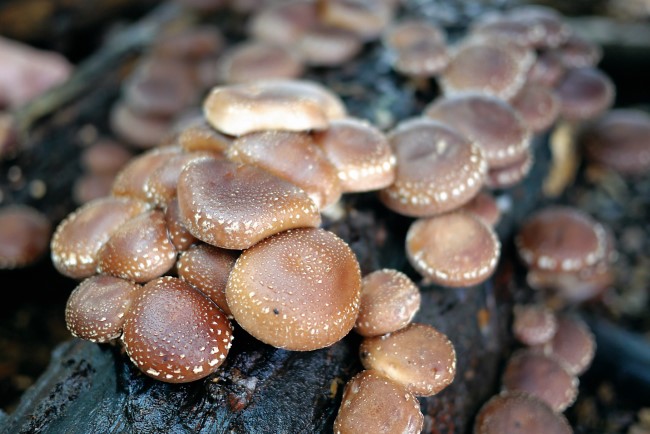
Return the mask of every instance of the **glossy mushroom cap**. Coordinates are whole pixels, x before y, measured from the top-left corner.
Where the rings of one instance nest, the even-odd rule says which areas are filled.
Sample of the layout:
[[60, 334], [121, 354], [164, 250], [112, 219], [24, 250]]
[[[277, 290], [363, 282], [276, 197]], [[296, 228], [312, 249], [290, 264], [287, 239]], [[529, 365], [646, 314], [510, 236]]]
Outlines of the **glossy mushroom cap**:
[[301, 60], [294, 51], [279, 45], [260, 41], [250, 41], [238, 45], [232, 48], [220, 58], [217, 67], [220, 81], [229, 84], [244, 83], [264, 79], [289, 79], [296, 78], [302, 75], [304, 68]]
[[175, 155], [165, 161], [159, 166], [153, 170], [144, 183], [143, 189], [149, 202], [165, 210], [168, 205], [177, 195], [177, 185], [180, 174], [186, 165], [193, 161], [208, 158], [214, 158], [213, 154], [209, 152], [194, 152]]
[[424, 418], [421, 412], [418, 400], [401, 385], [373, 370], [367, 370], [358, 374], [347, 383], [344, 391], [341, 405], [333, 429], [335, 434], [395, 433], [410, 434], [419, 434], [423, 428]]
[[344, 337], [353, 327], [358, 313], [361, 284], [359, 265], [355, 256], [346, 243], [335, 235], [322, 229], [308, 228], [291, 230], [269, 237], [242, 253], [231, 272], [226, 289], [227, 302], [235, 319], [242, 328], [261, 341], [276, 347], [299, 351], [307, 351], [330, 346]]
[[477, 95], [472, 95], [435, 101], [426, 110], [426, 116], [444, 123], [481, 147], [488, 162], [490, 169], [505, 167], [521, 159], [530, 146], [530, 133], [519, 116], [511, 106], [497, 98]]
[[127, 353], [132, 361], [142, 372], [151, 377], [164, 382], [179, 383], [194, 381], [205, 377], [216, 371], [224, 361], [230, 348], [233, 337], [230, 323], [221, 310], [205, 296], [185, 282], [172, 277], [163, 277], [150, 282], [139, 292], [126, 316], [122, 340]]
[[125, 223], [114, 232], [98, 253], [98, 272], [104, 273], [141, 283], [147, 282], [168, 272], [176, 262], [176, 250], [169, 239], [164, 213], [158, 210], [154, 210], [140, 215]]
[[329, 160], [337, 170], [339, 182], [344, 192], [362, 192], [375, 190], [386, 187], [394, 182], [396, 161], [387, 139], [383, 133], [366, 121], [352, 118], [331, 120], [327, 130], [313, 133], [314, 142], [321, 148]]
[[454, 212], [430, 218], [415, 221], [408, 230], [406, 238], [406, 250], [409, 261], [420, 274], [434, 282], [444, 286], [455, 287], [471, 286], [482, 282], [490, 276], [496, 267], [500, 254], [500, 244], [493, 229], [473, 215], [466, 212]]
[[371, 273], [365, 276], [362, 281], [362, 285], [359, 314], [355, 326], [355, 331], [363, 336], [376, 336], [396, 331], [409, 324], [419, 309], [421, 297], [418, 288], [413, 281], [404, 274], [396, 270], [390, 269], [382, 269]]
[[174, 198], [168, 205], [165, 214], [166, 223], [168, 231], [169, 238], [176, 250], [181, 252], [186, 250], [194, 243], [198, 241], [187, 229], [182, 222], [182, 219], [177, 198]]
[[558, 326], [557, 320], [555, 314], [549, 309], [541, 305], [517, 305], [514, 309], [513, 333], [516, 339], [528, 346], [533, 346], [543, 344], [551, 340], [556, 333]]
[[114, 277], [101, 275], [91, 277], [83, 281], [71, 294], [67, 302], [65, 313], [66, 326], [74, 336], [93, 342], [106, 342], [117, 338], [121, 335], [126, 314], [129, 310], [140, 286], [129, 281]]
[[396, 127], [388, 136], [397, 160], [397, 169], [395, 183], [380, 192], [380, 198], [387, 207], [401, 214], [416, 217], [429, 216], [453, 210], [470, 201], [481, 188], [487, 170], [487, 166], [481, 149], [450, 128], [438, 122], [424, 118], [420, 118], [404, 122]]
[[587, 325], [581, 320], [565, 316], [561, 316], [558, 320], [558, 324], [557, 331], [554, 336], [545, 347], [545, 351], [560, 361], [571, 374], [576, 375], [580, 375], [586, 371], [594, 357], [596, 346], [595, 340]]
[[360, 347], [360, 355], [363, 366], [367, 369], [375, 369], [385, 376], [405, 387], [410, 392], [417, 396], [428, 396], [435, 395], [449, 385], [453, 381], [456, 371], [456, 356], [454, 348], [447, 336], [429, 325], [413, 323], [405, 328], [386, 335], [364, 339]]
[[9, 269], [26, 266], [34, 262], [44, 254], [47, 249], [52, 230], [52, 226], [47, 217], [37, 210], [27, 206], [13, 205], [0, 208], [0, 269]]
[[555, 412], [562, 412], [575, 401], [578, 391], [578, 379], [569, 373], [559, 361], [543, 354], [532, 350], [520, 350], [513, 355], [508, 362], [503, 375], [502, 384], [504, 390], [527, 393], [536, 397], [547, 403]]
[[214, 128], [226, 134], [238, 136], [256, 131], [273, 130], [304, 131], [314, 129], [318, 130], [327, 128], [329, 119], [344, 117], [346, 111], [340, 99], [327, 89], [313, 82], [298, 80], [284, 80], [276, 79], [231, 86], [214, 88], [205, 101], [203, 106], [205, 117]]
[[177, 264], [178, 276], [182, 279], [201, 291], [213, 301], [225, 313], [230, 317], [232, 315], [226, 301], [225, 289], [227, 284], [228, 278], [238, 256], [238, 252], [222, 249], [205, 244], [199, 244], [193, 246], [188, 250], [180, 255]]
[[515, 240], [519, 254], [527, 266], [544, 270], [557, 271], [576, 271], [592, 265], [604, 258], [607, 242], [607, 235], [603, 226], [578, 209], [566, 207], [548, 207], [527, 218], [518, 233]]
[[235, 164], [227, 161], [205, 159], [192, 162], [186, 166], [178, 180], [178, 201], [183, 224], [195, 237], [211, 245], [228, 249], [245, 249], [273, 234], [292, 228], [318, 226], [320, 222], [320, 215], [316, 206], [303, 190], [260, 169], [251, 166]]
[[233, 138], [220, 133], [209, 125], [202, 116], [200, 118], [184, 128], [180, 132], [177, 140], [182, 149], [188, 152], [197, 151], [205, 151], [217, 154], [223, 153], [229, 147], [232, 142]]
[[513, 434], [517, 433], [536, 434], [572, 434], [573, 431], [565, 417], [561, 414], [553, 411], [546, 403], [532, 396], [522, 393], [515, 393], [507, 392], [493, 397], [483, 405], [476, 417], [473, 434]]
[[147, 204], [137, 200], [122, 198], [107, 197], [90, 202], [68, 216], [57, 228], [51, 240], [51, 249], [52, 261], [56, 269], [61, 273], [69, 277], [79, 279], [92, 276], [96, 271], [98, 262], [98, 253], [103, 246], [116, 231], [128, 221], [147, 210]]
[[571, 121], [578, 121], [595, 118], [612, 105], [615, 94], [615, 88], [611, 80], [605, 74], [598, 70], [590, 67], [572, 69], [567, 72], [557, 86], [556, 90], [561, 102], [561, 113], [564, 118]]

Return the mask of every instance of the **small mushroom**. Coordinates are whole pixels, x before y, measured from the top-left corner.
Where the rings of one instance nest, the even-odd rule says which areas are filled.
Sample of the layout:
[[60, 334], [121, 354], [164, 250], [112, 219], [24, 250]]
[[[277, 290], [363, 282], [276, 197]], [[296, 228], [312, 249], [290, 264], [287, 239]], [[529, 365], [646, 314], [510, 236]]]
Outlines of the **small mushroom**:
[[116, 135], [127, 143], [135, 147], [142, 149], [150, 149], [158, 145], [166, 138], [171, 122], [171, 118], [138, 113], [122, 101], [114, 105], [111, 109], [109, 122], [111, 129]]
[[304, 68], [300, 58], [294, 51], [279, 45], [261, 41], [248, 41], [233, 47], [220, 58], [217, 67], [219, 80], [227, 84], [245, 83], [263, 79], [289, 79], [296, 78], [302, 75]]
[[88, 278], [77, 286], [68, 299], [65, 311], [65, 318], [67, 327], [74, 336], [93, 342], [106, 342], [118, 338], [122, 333], [126, 313], [128, 312], [140, 286], [131, 282], [116, 277], [99, 275]]
[[226, 289], [227, 303], [238, 324], [256, 338], [275, 347], [298, 351], [308, 351], [329, 346], [343, 338], [353, 327], [358, 314], [361, 283], [359, 265], [354, 254], [345, 242], [333, 234], [322, 229], [306, 228], [286, 231], [265, 239], [242, 253], [231, 272]]
[[524, 344], [529, 346], [533, 346], [543, 344], [551, 340], [556, 333], [558, 327], [558, 323], [555, 314], [549, 309], [541, 305], [517, 305], [514, 309], [514, 318], [512, 327], [515, 338]]
[[424, 277], [443, 286], [458, 287], [475, 285], [487, 279], [493, 272], [497, 264], [500, 254], [500, 244], [494, 230], [477, 217], [467, 212], [458, 211], [426, 219], [421, 219], [414, 222], [408, 230], [406, 238], [406, 250], [409, 261], [416, 270]]
[[524, 23], [528, 26], [534, 29], [534, 45], [539, 48], [552, 48], [557, 47], [566, 42], [571, 34], [571, 29], [560, 14], [552, 8], [538, 5], [523, 5], [511, 9], [508, 14], [510, 18]]
[[557, 96], [548, 88], [542, 85], [526, 84], [514, 98], [510, 102], [513, 108], [518, 112], [527, 128], [534, 133], [540, 133], [548, 129], [557, 120], [560, 110], [560, 102]]
[[107, 139], [99, 141], [83, 151], [81, 158], [81, 165], [87, 171], [94, 174], [108, 174], [112, 175], [116, 173], [129, 162], [132, 156], [131, 152], [122, 145]]
[[298, 42], [306, 31], [316, 25], [319, 21], [317, 7], [316, 3], [311, 0], [297, 0], [271, 5], [253, 16], [248, 28], [248, 33], [254, 38], [261, 41], [265, 41], [284, 46], [291, 46]]
[[76, 204], [82, 205], [97, 199], [110, 195], [115, 178], [115, 175], [100, 175], [91, 173], [89, 174], [83, 175], [76, 179], [73, 186], [72, 196]]
[[532, 152], [529, 148], [519, 159], [508, 165], [503, 167], [495, 168], [489, 170], [486, 177], [485, 182], [486, 187], [493, 189], [503, 189], [513, 187], [525, 178], [532, 168], [534, 160]]
[[318, 8], [318, 15], [320, 22], [333, 27], [349, 31], [366, 41], [375, 40], [393, 19], [395, 6], [389, 1], [383, 0], [376, 1], [370, 0], [317, 0]]
[[558, 320], [558, 327], [553, 339], [548, 342], [545, 347], [545, 352], [562, 362], [566, 369], [573, 375], [580, 375], [585, 372], [593, 359], [596, 348], [595, 340], [587, 325], [582, 320], [565, 316], [560, 316]]
[[561, 102], [561, 113], [564, 118], [570, 121], [578, 121], [595, 118], [604, 112], [613, 102], [615, 94], [615, 88], [611, 80], [605, 74], [598, 70], [590, 67], [572, 69], [567, 72], [557, 86], [556, 90]]
[[47, 217], [35, 209], [24, 205], [12, 205], [0, 208], [0, 269], [9, 269], [26, 266], [33, 263], [41, 257], [47, 249], [49, 240], [53, 227]]
[[461, 209], [467, 212], [469, 212], [475, 215], [481, 219], [489, 226], [496, 227], [500, 220], [501, 216], [501, 212], [493, 195], [485, 191], [481, 191], [471, 201], [464, 205]]
[[362, 283], [359, 314], [355, 326], [355, 331], [363, 336], [376, 336], [396, 331], [403, 328], [410, 323], [420, 306], [421, 297], [418, 288], [413, 281], [404, 274], [396, 270], [390, 269], [382, 269], [371, 273], [363, 278]]
[[388, 29], [383, 39], [385, 45], [394, 52], [395, 57], [393, 61], [394, 68], [399, 72], [409, 77], [432, 77], [442, 72], [449, 62], [449, 55], [446, 45], [446, 36], [440, 27], [422, 20], [408, 20], [397, 24]]
[[435, 395], [449, 385], [453, 381], [456, 371], [456, 356], [454, 348], [447, 336], [429, 325], [414, 323], [402, 329], [382, 336], [365, 338], [360, 347], [360, 355], [363, 366], [367, 369], [375, 369], [385, 376], [405, 387], [410, 392], [417, 396], [428, 396]]
[[419, 434], [423, 428], [424, 418], [421, 412], [418, 400], [401, 385], [373, 370], [366, 370], [356, 375], [346, 385], [341, 403], [333, 430], [335, 434], [397, 433], [408, 434]]
[[175, 383], [191, 382], [205, 377], [216, 371], [226, 358], [233, 338], [231, 326], [227, 318], [216, 305], [200, 292], [181, 280], [173, 277], [164, 277], [148, 282], [139, 292], [125, 318], [122, 340], [127, 353], [133, 363], [145, 374], [160, 381]]

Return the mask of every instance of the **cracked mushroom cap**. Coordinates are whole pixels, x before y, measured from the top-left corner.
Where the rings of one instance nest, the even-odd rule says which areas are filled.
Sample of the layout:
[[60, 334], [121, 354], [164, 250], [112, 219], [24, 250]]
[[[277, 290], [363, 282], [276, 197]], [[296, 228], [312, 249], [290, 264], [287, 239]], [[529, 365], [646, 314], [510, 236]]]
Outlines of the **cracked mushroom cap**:
[[323, 150], [328, 159], [338, 171], [338, 179], [344, 192], [363, 192], [375, 190], [386, 187], [394, 182], [396, 161], [387, 139], [383, 133], [367, 121], [351, 118], [331, 120], [328, 130], [313, 133], [312, 137], [317, 145]]
[[288, 80], [276, 79], [214, 88], [206, 99], [203, 106], [205, 117], [212, 126], [222, 133], [237, 136], [258, 131], [273, 130], [301, 131], [326, 129], [330, 119], [345, 117], [346, 110], [340, 98], [324, 87], [314, 82], [302, 80]]
[[230, 323], [223, 312], [207, 297], [181, 280], [173, 277], [163, 277], [150, 282], [139, 292], [125, 318], [122, 340], [127, 353], [131, 360], [143, 373], [157, 380], [173, 383], [182, 383], [194, 381], [205, 377], [216, 371], [224, 361], [232, 344], [232, 331]]
[[266, 131], [253, 133], [237, 138], [227, 150], [226, 155], [231, 161], [251, 165], [266, 171], [297, 186], [306, 192], [318, 208], [322, 209], [338, 201], [342, 193], [337, 170], [328, 159], [325, 154], [314, 142], [311, 136], [305, 133], [281, 131]]
[[477, 95], [470, 95], [434, 101], [426, 110], [426, 116], [445, 124], [481, 147], [487, 160], [490, 169], [504, 167], [519, 161], [529, 148], [531, 136], [519, 115], [510, 105], [503, 101], [493, 97]]
[[9, 269], [26, 266], [34, 262], [44, 254], [47, 249], [53, 226], [45, 215], [33, 208], [21, 205], [12, 205], [0, 208], [0, 269]]
[[496, 267], [500, 254], [500, 243], [493, 229], [477, 217], [462, 210], [430, 218], [416, 220], [408, 230], [406, 238], [406, 250], [409, 261], [416, 270], [424, 277], [443, 286], [454, 287], [462, 287], [475, 285], [484, 281], [491, 275]]
[[414, 323], [398, 331], [381, 336], [365, 338], [362, 342], [360, 348], [361, 361], [365, 369], [375, 369], [385, 376], [405, 387], [410, 392], [417, 396], [431, 396], [436, 394], [453, 382], [456, 371], [456, 356], [454, 348], [447, 336], [429, 325]]
[[556, 87], [556, 92], [559, 97], [561, 104], [561, 113], [564, 118], [570, 121], [580, 121], [594, 118], [600, 115], [612, 105], [615, 95], [615, 87], [610, 78], [598, 69], [588, 67], [583, 68], [571, 69], [565, 74]]
[[93, 342], [106, 342], [118, 338], [122, 333], [126, 313], [128, 312], [140, 286], [134, 283], [116, 277], [99, 275], [88, 278], [80, 283], [71, 294], [66, 304], [65, 317], [67, 328], [74, 336]]
[[573, 432], [567, 420], [562, 414], [555, 412], [544, 402], [528, 394], [507, 392], [493, 397], [483, 405], [476, 417], [473, 434], [516, 434], [520, 433], [533, 434], [572, 434]]
[[304, 67], [301, 60], [294, 51], [284, 46], [262, 41], [247, 41], [232, 48], [220, 58], [217, 66], [218, 74], [220, 81], [229, 84], [243, 83], [266, 79], [291, 79], [300, 77], [303, 73]]
[[420, 306], [421, 299], [419, 289], [411, 279], [403, 273], [392, 269], [381, 269], [366, 275], [362, 280], [362, 285], [359, 314], [355, 326], [355, 331], [363, 336], [376, 336], [392, 332], [401, 329], [410, 323]]
[[533, 346], [543, 344], [551, 340], [555, 334], [558, 328], [558, 322], [554, 312], [542, 305], [533, 304], [531, 305], [517, 305], [514, 309], [514, 316], [512, 328], [515, 338], [524, 344], [529, 346]]
[[234, 251], [219, 248], [205, 244], [197, 244], [181, 254], [178, 260], [177, 267], [178, 276], [182, 279], [201, 291], [220, 307], [223, 312], [232, 318], [232, 314], [227, 304], [225, 291], [229, 275], [234, 265], [239, 253]]
[[144, 283], [162, 275], [171, 269], [176, 261], [176, 250], [169, 238], [164, 213], [158, 210], [153, 210], [138, 216], [125, 223], [114, 232], [98, 253], [98, 272], [108, 274], [140, 283]]
[[545, 351], [560, 361], [571, 374], [576, 375], [581, 375], [586, 371], [594, 357], [596, 348], [595, 338], [584, 321], [566, 316], [559, 316], [557, 331], [551, 340], [545, 345]]
[[395, 433], [408, 434], [419, 434], [423, 428], [424, 418], [421, 412], [418, 400], [401, 385], [373, 370], [366, 370], [358, 374], [347, 383], [343, 393], [343, 397], [333, 429], [335, 434]]
[[50, 246], [53, 264], [59, 272], [69, 277], [77, 279], [89, 277], [96, 273], [99, 251], [115, 232], [127, 222], [148, 209], [148, 205], [142, 201], [124, 198], [106, 197], [90, 202], [71, 214], [59, 224], [52, 238]]
[[456, 209], [468, 202], [476, 195], [482, 186], [487, 172], [487, 166], [482, 150], [457, 132], [441, 123], [425, 118], [417, 118], [400, 123], [389, 135], [390, 144], [396, 157], [397, 167], [395, 183], [380, 192], [380, 198], [387, 207], [403, 215], [422, 217], [439, 214]]
[[302, 189], [253, 166], [241, 165], [222, 160], [201, 159], [188, 164], [180, 175], [178, 183], [178, 195], [179, 207], [183, 225], [197, 238], [209, 244], [223, 248], [240, 250], [245, 249], [271, 235], [291, 228], [319, 226], [321, 220], [317, 206]]
[[261, 341], [279, 348], [298, 351], [308, 351], [329, 346], [343, 338], [353, 327], [358, 314], [361, 285], [360, 269], [356, 257], [347, 244], [335, 235], [322, 229], [307, 228], [286, 231], [265, 239], [242, 253], [231, 272], [226, 289], [227, 303], [237, 323], [249, 333]]

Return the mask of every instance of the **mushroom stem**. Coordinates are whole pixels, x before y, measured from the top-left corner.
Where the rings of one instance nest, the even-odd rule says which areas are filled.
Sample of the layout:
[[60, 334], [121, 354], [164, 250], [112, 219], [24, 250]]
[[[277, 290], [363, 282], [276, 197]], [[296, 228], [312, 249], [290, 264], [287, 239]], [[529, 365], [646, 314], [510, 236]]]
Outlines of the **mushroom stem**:
[[577, 124], [563, 119], [555, 128], [550, 137], [550, 145], [552, 157], [552, 164], [548, 174], [543, 183], [543, 192], [548, 197], [554, 198], [559, 196], [573, 181], [575, 177], [579, 162], [576, 146]]

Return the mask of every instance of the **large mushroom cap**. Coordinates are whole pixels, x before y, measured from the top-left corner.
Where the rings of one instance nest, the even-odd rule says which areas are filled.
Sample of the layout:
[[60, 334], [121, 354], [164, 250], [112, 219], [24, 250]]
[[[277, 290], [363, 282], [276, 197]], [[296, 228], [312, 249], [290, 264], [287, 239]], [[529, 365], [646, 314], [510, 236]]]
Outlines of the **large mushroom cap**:
[[308, 228], [286, 231], [268, 238], [243, 252], [238, 259], [230, 275], [226, 289], [227, 304], [239, 325], [259, 340], [274, 346], [291, 350], [306, 351], [326, 347], [343, 338], [353, 327], [358, 313], [361, 282], [359, 266], [355, 256], [346, 243], [333, 234], [321, 229]]
[[180, 383], [198, 380], [216, 371], [223, 362], [231, 346], [232, 336], [231, 326], [227, 318], [212, 301], [188, 284], [178, 279], [170, 277], [163, 277], [150, 282], [140, 291], [126, 317], [122, 339], [127, 353], [132, 361], [141, 371], [157, 380], [174, 383]]
[[6, 269], [25, 266], [37, 260], [47, 249], [50, 235], [52, 231], [52, 226], [47, 217], [35, 209], [25, 206], [12, 205], [0, 209], [0, 269]]
[[423, 426], [424, 418], [421, 412], [418, 400], [401, 385], [373, 370], [368, 370], [358, 374], [347, 383], [344, 391], [342, 401], [333, 429], [336, 434], [394, 433], [409, 434], [417, 434], [421, 432]]

